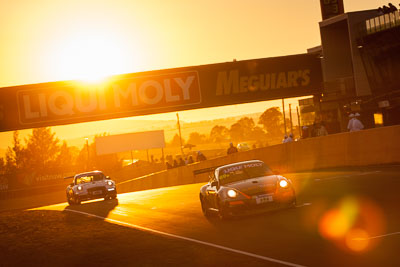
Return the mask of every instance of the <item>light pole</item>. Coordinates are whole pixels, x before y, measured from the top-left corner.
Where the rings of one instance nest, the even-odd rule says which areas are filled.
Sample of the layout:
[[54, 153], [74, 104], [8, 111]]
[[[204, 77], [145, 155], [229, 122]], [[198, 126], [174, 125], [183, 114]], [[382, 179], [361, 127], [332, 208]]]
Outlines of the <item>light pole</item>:
[[89, 147], [88, 138], [85, 138], [86, 142], [87, 157], [86, 166], [86, 170], [90, 169], [89, 168]]
[[284, 98], [282, 98], [282, 107], [283, 111], [282, 114], [283, 112], [284, 127], [284, 132], [286, 136], [287, 134], [286, 123], [285, 108], [284, 102]]
[[290, 122], [290, 131], [293, 135], [293, 124], [292, 117], [291, 104], [289, 104], [289, 108]]
[[180, 144], [182, 157], [184, 155], [183, 148], [181, 133], [181, 129], [180, 124], [179, 115], [180, 114], [176, 113], [177, 119], [177, 123], [179, 132]]

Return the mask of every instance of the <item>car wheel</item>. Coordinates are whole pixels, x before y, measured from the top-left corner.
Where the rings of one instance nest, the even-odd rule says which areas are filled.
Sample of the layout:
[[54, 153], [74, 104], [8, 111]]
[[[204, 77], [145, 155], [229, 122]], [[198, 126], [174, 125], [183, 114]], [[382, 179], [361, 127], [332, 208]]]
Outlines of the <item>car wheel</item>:
[[67, 195], [67, 200], [69, 205], [73, 205], [74, 203]]
[[210, 212], [206, 203], [202, 196], [200, 196], [201, 208], [203, 213], [205, 217], [209, 217], [210, 216]]
[[71, 197], [67, 194], [66, 196], [68, 204], [70, 205], [74, 205], [75, 204], [73, 198], [74, 197]]
[[291, 205], [292, 208], [295, 208], [297, 204], [297, 200], [295, 196]]
[[229, 213], [228, 212], [227, 208], [222, 205], [221, 201], [218, 201], [218, 218], [221, 220], [226, 220], [230, 218], [231, 217]]
[[286, 206], [283, 206], [289, 209], [294, 208], [295, 208], [297, 204], [297, 200], [295, 196], [292, 201], [293, 202], [290, 202], [284, 205]]
[[75, 204], [80, 205], [81, 203], [81, 199], [80, 201], [79, 197], [75, 196], [74, 201]]

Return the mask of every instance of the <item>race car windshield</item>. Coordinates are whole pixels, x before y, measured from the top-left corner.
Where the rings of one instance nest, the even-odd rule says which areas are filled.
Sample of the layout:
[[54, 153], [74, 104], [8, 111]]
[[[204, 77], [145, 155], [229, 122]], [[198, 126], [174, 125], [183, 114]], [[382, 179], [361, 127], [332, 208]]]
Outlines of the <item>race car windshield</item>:
[[231, 166], [224, 168], [220, 169], [219, 174], [219, 180], [222, 185], [231, 183], [252, 178], [255, 178], [273, 174], [267, 165], [258, 162], [256, 163], [250, 163], [238, 165]]
[[104, 175], [100, 173], [101, 174], [96, 174], [81, 176], [76, 178], [76, 183], [74, 184], [81, 184], [95, 181], [99, 181], [103, 180], [104, 176]]

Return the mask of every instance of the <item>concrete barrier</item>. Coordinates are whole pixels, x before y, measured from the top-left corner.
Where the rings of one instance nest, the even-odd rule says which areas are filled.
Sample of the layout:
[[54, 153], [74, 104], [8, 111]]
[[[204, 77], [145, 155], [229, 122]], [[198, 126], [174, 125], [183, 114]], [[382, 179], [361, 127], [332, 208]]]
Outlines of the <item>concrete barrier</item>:
[[50, 193], [55, 192], [63, 192], [65, 195], [65, 191], [67, 186], [66, 184], [52, 184], [54, 185], [43, 186], [39, 186], [21, 189], [8, 190], [4, 191], [0, 191], [0, 200], [18, 198], [28, 197], [30, 196], [41, 195]]
[[234, 162], [255, 159], [259, 159], [265, 161], [272, 169], [282, 173], [289, 172], [295, 172], [337, 167], [374, 165], [396, 163], [400, 162], [400, 126], [392, 126], [347, 133], [343, 133], [301, 140], [299, 141], [246, 151], [233, 154], [164, 171], [129, 180], [118, 184], [118, 189], [119, 193], [136, 191], [171, 186], [203, 182], [208, 181], [208, 174], [193, 175], [193, 171], [200, 169], [219, 166]]

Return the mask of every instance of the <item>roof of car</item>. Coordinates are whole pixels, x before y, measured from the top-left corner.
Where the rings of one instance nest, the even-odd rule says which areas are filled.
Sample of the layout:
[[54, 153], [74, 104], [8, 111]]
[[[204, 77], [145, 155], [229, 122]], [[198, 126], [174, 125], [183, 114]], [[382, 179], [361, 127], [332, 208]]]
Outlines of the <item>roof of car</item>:
[[263, 161], [259, 160], [248, 160], [250, 161], [245, 161], [237, 162], [221, 166], [216, 169], [217, 170], [219, 171], [220, 169], [228, 167], [240, 165], [245, 164], [259, 162], [264, 163]]
[[101, 171], [96, 170], [94, 171], [80, 173], [75, 175], [75, 177], [87, 176], [90, 175], [99, 174], [99, 173], [103, 174], [103, 172]]

